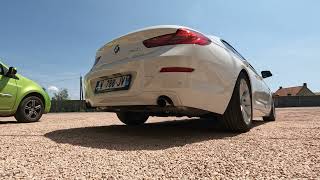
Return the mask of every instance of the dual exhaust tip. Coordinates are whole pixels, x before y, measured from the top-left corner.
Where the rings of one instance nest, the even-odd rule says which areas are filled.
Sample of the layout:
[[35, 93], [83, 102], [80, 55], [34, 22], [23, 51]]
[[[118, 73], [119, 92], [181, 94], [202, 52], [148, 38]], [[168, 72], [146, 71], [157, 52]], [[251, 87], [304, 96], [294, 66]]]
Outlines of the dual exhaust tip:
[[159, 96], [157, 100], [157, 104], [159, 107], [174, 106], [173, 102], [169, 97], [165, 96]]

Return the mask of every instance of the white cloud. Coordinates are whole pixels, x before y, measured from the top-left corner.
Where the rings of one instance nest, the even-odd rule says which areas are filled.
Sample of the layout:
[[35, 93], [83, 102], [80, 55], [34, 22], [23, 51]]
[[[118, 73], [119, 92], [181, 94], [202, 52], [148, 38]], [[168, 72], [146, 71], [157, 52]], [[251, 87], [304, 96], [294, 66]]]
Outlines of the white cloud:
[[48, 89], [49, 91], [54, 92], [58, 92], [59, 90], [60, 89], [55, 86], [49, 86]]

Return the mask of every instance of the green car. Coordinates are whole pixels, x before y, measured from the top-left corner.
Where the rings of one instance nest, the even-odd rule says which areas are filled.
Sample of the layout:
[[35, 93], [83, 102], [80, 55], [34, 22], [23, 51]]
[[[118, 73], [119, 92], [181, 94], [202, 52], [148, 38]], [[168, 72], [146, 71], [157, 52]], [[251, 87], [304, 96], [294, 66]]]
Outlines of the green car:
[[48, 113], [50, 109], [51, 105], [50, 98], [48, 94], [41, 86], [34, 82], [18, 74], [17, 75], [17, 70], [13, 67], [9, 68], [0, 61], [0, 117], [14, 116], [18, 122], [37, 122], [41, 118], [44, 113]]

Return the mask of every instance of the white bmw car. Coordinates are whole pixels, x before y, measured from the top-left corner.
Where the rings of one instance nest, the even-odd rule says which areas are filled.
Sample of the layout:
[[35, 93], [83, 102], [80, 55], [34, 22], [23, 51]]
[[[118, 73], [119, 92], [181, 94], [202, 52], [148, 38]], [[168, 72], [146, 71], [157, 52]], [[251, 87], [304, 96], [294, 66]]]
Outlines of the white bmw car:
[[267, 121], [275, 121], [275, 110], [271, 92], [263, 79], [272, 76], [271, 71], [263, 71], [259, 74], [240, 53], [239, 53], [226, 41], [214, 36], [206, 35], [190, 28], [179, 26], [164, 25], [151, 27], [139, 30], [120, 37], [106, 44], [97, 51], [94, 65], [85, 78], [85, 96], [88, 107], [102, 107], [107, 111], [117, 113], [119, 120], [128, 125], [137, 125], [145, 123], [149, 116], [171, 116], [206, 117], [218, 117], [225, 125], [228, 130], [238, 132], [246, 132], [251, 128], [253, 117], [262, 117]]

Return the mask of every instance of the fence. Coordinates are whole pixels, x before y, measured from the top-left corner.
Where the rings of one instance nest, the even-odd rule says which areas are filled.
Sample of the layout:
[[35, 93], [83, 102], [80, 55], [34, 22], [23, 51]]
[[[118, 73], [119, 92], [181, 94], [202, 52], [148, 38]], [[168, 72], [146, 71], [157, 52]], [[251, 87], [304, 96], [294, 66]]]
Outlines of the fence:
[[62, 101], [51, 101], [51, 108], [50, 112], [85, 112], [89, 110], [87, 108], [86, 110], [85, 101], [77, 100], [64, 100]]
[[[280, 97], [274, 97], [274, 102], [276, 107], [309, 107], [320, 106], [320, 96], [282, 96]], [[51, 101], [52, 104], [50, 112], [91, 112], [95, 110], [93, 109], [87, 109], [85, 105], [85, 101], [77, 100], [65, 100], [63, 101]]]
[[309, 107], [320, 106], [320, 96], [280, 96], [282, 97], [277, 96], [279, 97], [274, 97], [274, 102], [276, 107]]

